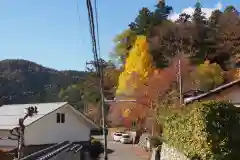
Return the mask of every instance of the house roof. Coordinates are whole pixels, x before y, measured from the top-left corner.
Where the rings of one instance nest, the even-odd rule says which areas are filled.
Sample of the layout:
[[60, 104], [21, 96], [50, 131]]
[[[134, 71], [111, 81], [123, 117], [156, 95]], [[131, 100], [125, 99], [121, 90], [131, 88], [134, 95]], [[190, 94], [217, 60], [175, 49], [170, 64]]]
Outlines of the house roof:
[[198, 95], [199, 96], [189, 97], [184, 99], [184, 103], [187, 104], [197, 100], [199, 100], [213, 94], [229, 88], [239, 83], [240, 81], [240, 79], [233, 81], [226, 84], [220, 86], [205, 93]]
[[26, 108], [30, 107], [31, 106], [36, 106], [38, 109], [38, 114], [33, 116], [34, 117], [28, 117], [24, 122], [25, 126], [26, 126], [34, 122], [48, 114], [58, 109], [67, 104], [67, 102], [57, 102], [53, 103], [47, 103], [29, 104], [20, 104], [4, 105], [0, 107], [0, 129], [5, 130], [10, 130], [16, 127], [18, 127], [18, 122], [19, 118], [23, 118], [27, 111]]
[[[48, 103], [28, 104], [20, 104], [4, 105], [0, 107], [0, 129], [3, 130], [10, 130], [16, 128], [14, 127], [18, 127], [18, 121], [19, 119], [24, 117], [27, 111], [26, 108], [30, 107], [31, 106], [35, 107], [36, 106], [38, 110], [38, 113], [32, 117], [28, 117], [24, 122], [24, 125], [27, 126], [38, 120], [47, 115], [55, 111], [68, 104], [67, 102], [55, 102], [53, 103]], [[91, 127], [96, 127], [98, 126], [82, 113], [76, 110], [72, 107], [70, 108], [74, 109], [76, 113], [88, 122], [88, 125], [89, 123]]]

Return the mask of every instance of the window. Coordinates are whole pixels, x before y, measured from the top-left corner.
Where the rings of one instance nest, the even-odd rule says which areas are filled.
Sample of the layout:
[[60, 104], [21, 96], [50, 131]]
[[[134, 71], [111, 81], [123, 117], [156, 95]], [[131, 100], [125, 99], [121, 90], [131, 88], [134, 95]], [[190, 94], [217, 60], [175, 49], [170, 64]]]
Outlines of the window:
[[59, 113], [57, 113], [57, 123], [60, 123], [61, 114]]
[[57, 115], [56, 119], [57, 117], [56, 122], [59, 123], [65, 123], [65, 114], [63, 113], [57, 113]]
[[65, 123], [65, 114], [62, 113], [61, 116], [61, 123]]

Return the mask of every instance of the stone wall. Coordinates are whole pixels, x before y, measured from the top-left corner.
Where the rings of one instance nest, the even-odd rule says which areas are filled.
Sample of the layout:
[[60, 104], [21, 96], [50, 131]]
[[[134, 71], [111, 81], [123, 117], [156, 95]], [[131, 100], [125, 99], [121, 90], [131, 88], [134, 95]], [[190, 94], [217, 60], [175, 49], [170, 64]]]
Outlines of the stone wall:
[[160, 160], [191, 160], [189, 159], [183, 154], [178, 151], [172, 147], [171, 148], [168, 144], [164, 143], [163, 144], [161, 149]]
[[146, 138], [147, 138], [151, 135], [147, 133], [143, 133], [140, 138], [138, 145], [143, 148], [146, 147], [147, 147], [147, 143]]

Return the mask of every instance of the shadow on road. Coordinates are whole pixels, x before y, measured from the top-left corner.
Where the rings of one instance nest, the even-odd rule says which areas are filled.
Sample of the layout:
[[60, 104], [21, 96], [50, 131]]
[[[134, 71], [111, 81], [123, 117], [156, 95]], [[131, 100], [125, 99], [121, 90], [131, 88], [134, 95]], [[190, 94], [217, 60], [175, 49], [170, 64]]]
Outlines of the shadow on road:
[[108, 154], [112, 154], [114, 151], [115, 153], [115, 151], [111, 149], [107, 149], [107, 152]]

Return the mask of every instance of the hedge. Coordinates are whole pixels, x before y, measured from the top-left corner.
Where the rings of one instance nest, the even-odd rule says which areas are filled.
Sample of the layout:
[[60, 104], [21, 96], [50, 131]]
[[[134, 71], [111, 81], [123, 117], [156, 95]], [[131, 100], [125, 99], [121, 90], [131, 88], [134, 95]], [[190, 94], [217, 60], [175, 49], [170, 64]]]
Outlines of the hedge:
[[103, 145], [100, 141], [93, 138], [92, 137], [91, 143], [89, 147], [90, 157], [94, 159], [99, 159], [100, 155], [103, 153], [104, 149]]
[[225, 102], [208, 101], [206, 102], [198, 102], [187, 106], [177, 113], [168, 114], [164, 122], [163, 137], [168, 144], [182, 152], [189, 157], [199, 156], [204, 160], [227, 160], [240, 159], [240, 116], [240, 109], [229, 103]]

